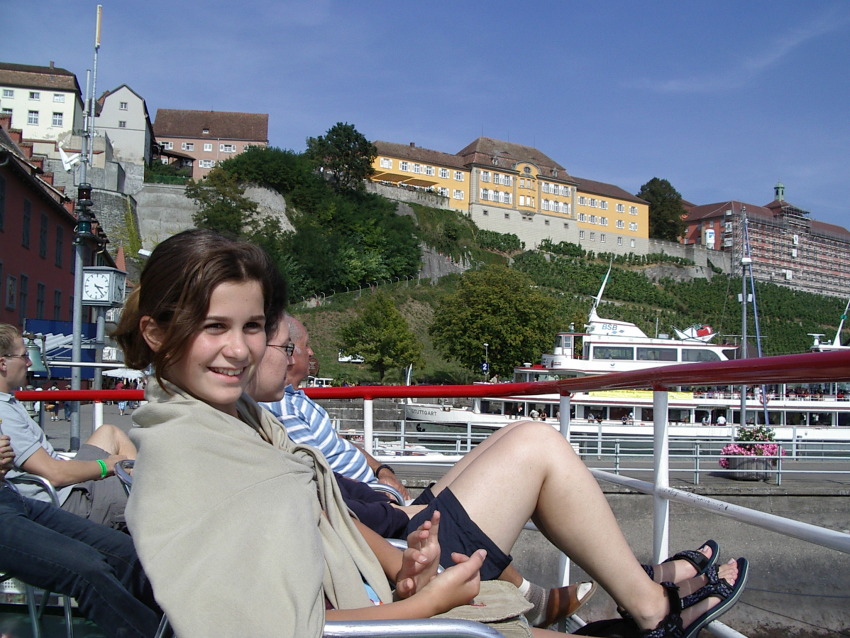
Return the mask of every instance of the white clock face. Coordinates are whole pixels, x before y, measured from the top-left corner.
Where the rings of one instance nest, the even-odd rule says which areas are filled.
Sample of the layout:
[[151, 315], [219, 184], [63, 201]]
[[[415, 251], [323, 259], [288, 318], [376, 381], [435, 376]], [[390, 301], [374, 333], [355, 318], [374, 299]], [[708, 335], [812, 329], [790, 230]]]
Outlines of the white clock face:
[[103, 301], [108, 299], [110, 290], [110, 277], [108, 273], [87, 273], [83, 283], [83, 299], [93, 301]]

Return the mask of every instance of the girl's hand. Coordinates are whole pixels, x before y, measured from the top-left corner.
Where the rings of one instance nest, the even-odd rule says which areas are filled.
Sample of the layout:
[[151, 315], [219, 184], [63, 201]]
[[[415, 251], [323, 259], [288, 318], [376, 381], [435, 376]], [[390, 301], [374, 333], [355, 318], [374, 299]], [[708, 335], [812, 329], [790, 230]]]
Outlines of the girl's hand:
[[435, 511], [430, 519], [426, 521], [407, 537], [408, 548], [403, 552], [402, 565], [396, 577], [396, 594], [401, 598], [407, 598], [419, 591], [435, 577], [439, 567], [440, 549], [438, 537], [440, 512]]
[[419, 593], [423, 596], [429, 596], [434, 607], [432, 615], [444, 612], [460, 605], [469, 604], [480, 591], [480, 569], [486, 557], [486, 550], [480, 549], [468, 557], [462, 554], [453, 553], [452, 558], [456, 564], [446, 569], [431, 580]]

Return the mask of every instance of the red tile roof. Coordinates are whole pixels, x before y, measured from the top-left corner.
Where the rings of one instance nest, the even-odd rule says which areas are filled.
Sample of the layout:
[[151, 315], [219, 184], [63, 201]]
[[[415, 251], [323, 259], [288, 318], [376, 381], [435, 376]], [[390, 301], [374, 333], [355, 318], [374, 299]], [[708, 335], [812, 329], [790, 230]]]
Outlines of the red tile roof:
[[214, 140], [241, 140], [268, 143], [268, 114], [168, 109], [158, 109], [153, 127], [157, 138], [165, 138], [170, 137], [199, 139], [208, 137]]
[[648, 204], [648, 202], [634, 195], [615, 185], [596, 181], [578, 177], [574, 177], [578, 190], [587, 193], [595, 194], [643, 204]]
[[526, 146], [485, 137], [479, 137], [456, 154], [468, 164], [472, 163], [481, 165], [496, 166], [505, 169], [514, 169], [516, 163], [523, 162], [531, 163], [537, 166], [541, 178], [555, 179], [572, 183], [572, 179], [565, 168], [534, 147]]
[[6, 63], [0, 62], [0, 84], [12, 87], [20, 87], [32, 89], [57, 90], [75, 92], [78, 96], [82, 94], [75, 75], [66, 69], [52, 66], [47, 67]]
[[451, 167], [460, 169], [465, 168], [464, 160], [457, 155], [450, 154], [434, 150], [418, 147], [412, 143], [408, 145], [381, 141], [376, 141], [374, 144], [378, 151], [378, 155], [386, 155], [407, 160], [429, 164]]

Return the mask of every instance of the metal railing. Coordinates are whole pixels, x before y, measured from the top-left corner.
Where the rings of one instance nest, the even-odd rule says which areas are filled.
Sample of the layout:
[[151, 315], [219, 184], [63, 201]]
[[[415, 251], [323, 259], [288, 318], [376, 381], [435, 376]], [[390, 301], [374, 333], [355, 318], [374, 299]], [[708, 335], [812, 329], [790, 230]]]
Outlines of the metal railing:
[[[307, 389], [307, 394], [316, 399], [364, 399], [363, 437], [366, 450], [374, 450], [374, 432], [373, 403], [376, 398], [427, 398], [535, 395], [556, 393], [560, 395], [560, 428], [565, 437], [570, 438], [570, 394], [581, 391], [650, 388], [653, 392], [654, 435], [652, 441], [652, 481], [642, 481], [599, 470], [592, 470], [599, 479], [626, 486], [653, 496], [653, 560], [658, 563], [669, 554], [670, 502], [681, 503], [841, 552], [850, 554], [850, 534], [827, 529], [738, 506], [673, 488], [670, 484], [672, 452], [668, 431], [668, 388], [679, 386], [746, 385], [794, 382], [800, 383], [850, 381], [850, 350], [727, 361], [669, 366], [650, 371], [627, 372], [546, 382], [456, 386], [373, 386]], [[141, 400], [141, 391], [48, 391], [15, 393], [20, 400]], [[716, 621], [710, 626], [713, 633], [723, 636], [741, 635]], [[565, 569], [563, 583], [567, 582], [568, 573]]]

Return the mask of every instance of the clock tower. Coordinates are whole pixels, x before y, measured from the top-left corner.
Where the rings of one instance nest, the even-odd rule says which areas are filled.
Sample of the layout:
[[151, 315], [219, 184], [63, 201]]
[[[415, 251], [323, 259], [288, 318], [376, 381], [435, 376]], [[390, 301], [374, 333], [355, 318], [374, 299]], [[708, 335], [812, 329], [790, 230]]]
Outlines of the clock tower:
[[124, 300], [126, 273], [115, 268], [104, 266], [92, 266], [83, 268], [82, 297], [82, 304], [90, 306], [113, 307], [122, 304]]

